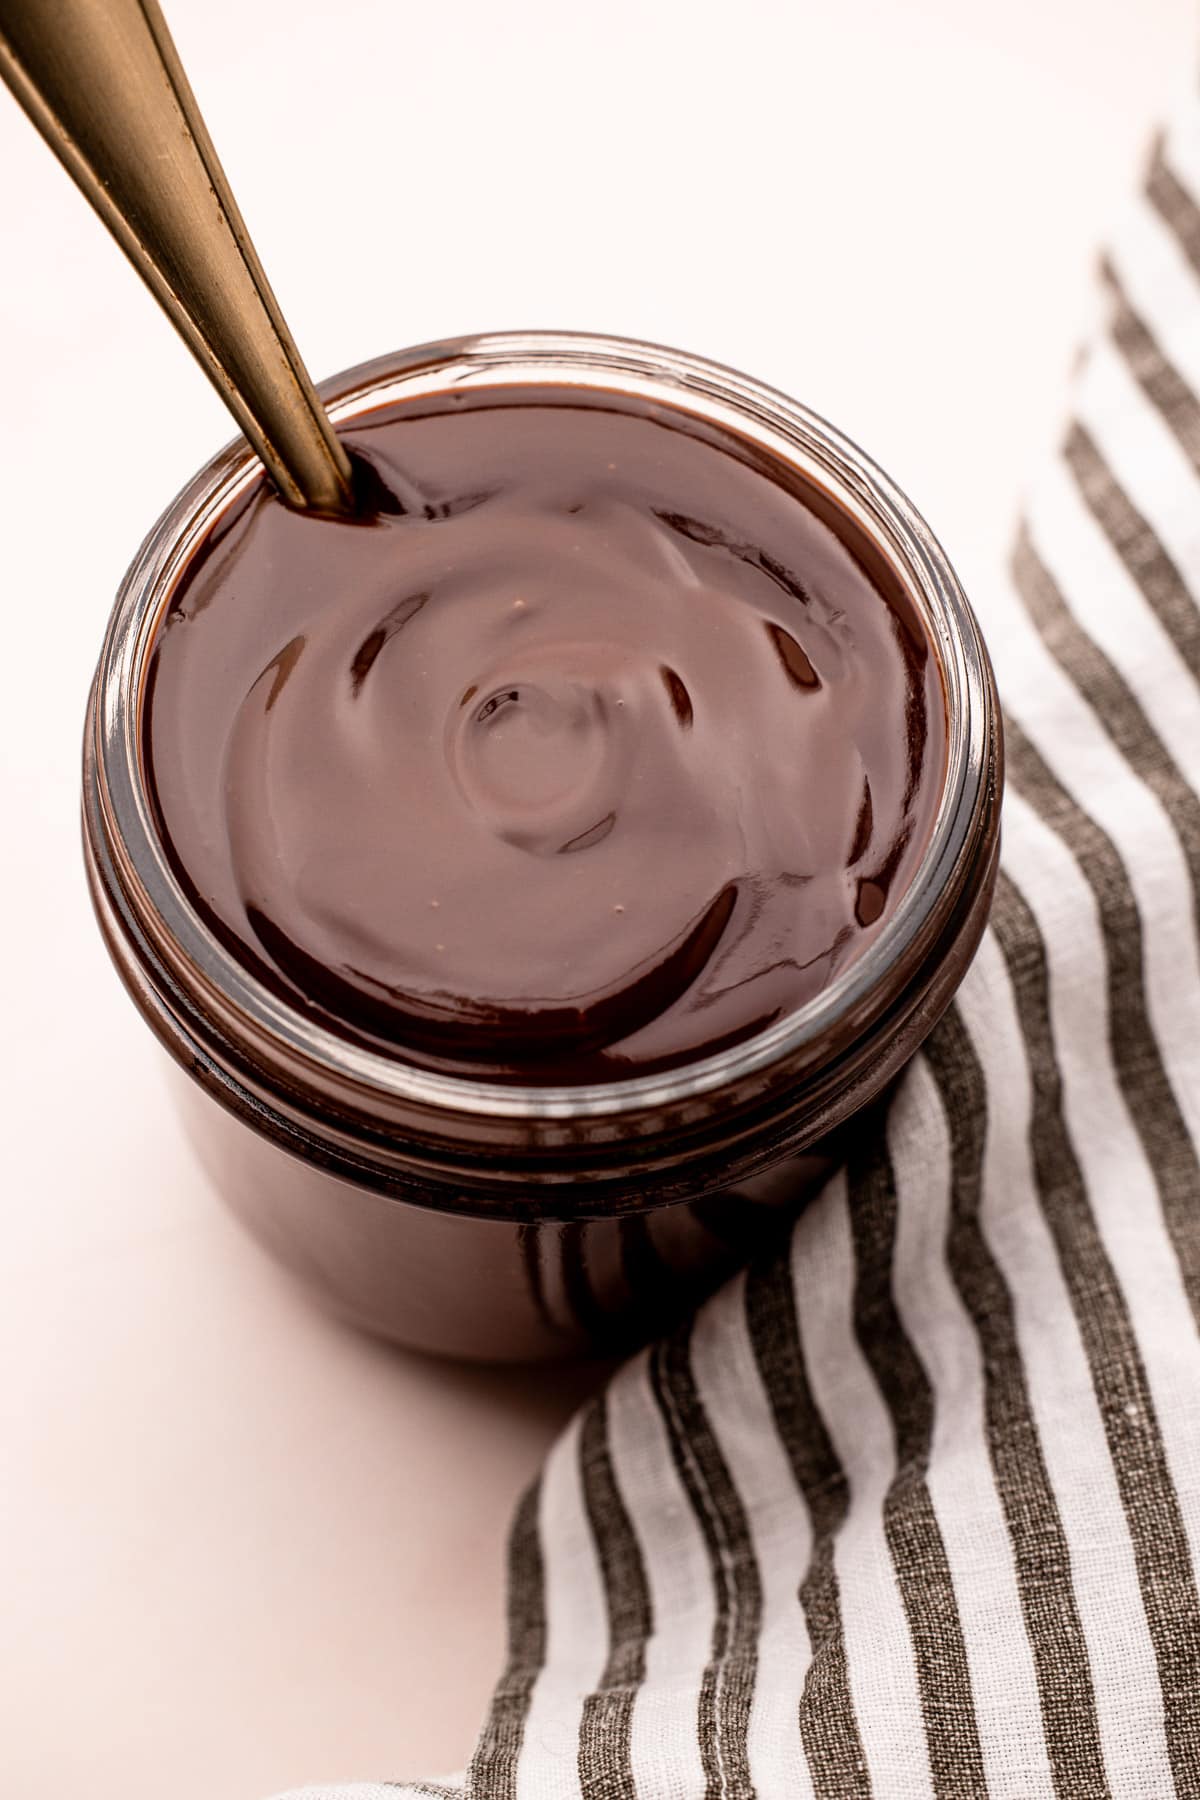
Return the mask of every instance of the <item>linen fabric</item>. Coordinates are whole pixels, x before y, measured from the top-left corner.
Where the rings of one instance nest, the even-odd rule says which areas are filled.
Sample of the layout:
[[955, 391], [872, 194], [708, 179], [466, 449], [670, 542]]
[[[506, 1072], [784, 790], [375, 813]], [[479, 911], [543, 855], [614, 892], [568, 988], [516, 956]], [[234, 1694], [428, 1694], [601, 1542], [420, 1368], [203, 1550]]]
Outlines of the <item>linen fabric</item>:
[[1200, 1792], [1200, 613], [1200, 112], [1193, 108], [1154, 151], [1144, 189], [1102, 266], [1109, 319], [1084, 359], [1065, 440], [1034, 486], [1004, 602], [985, 609], [1008, 722], [1002, 870], [991, 926], [956, 1002], [902, 1079], [882, 1127], [862, 1131], [847, 1165], [799, 1218], [786, 1250], [734, 1280], [683, 1329], [635, 1358], [563, 1434], [514, 1521], [509, 1564], [509, 1654], [467, 1774], [458, 1784], [310, 1790], [306, 1800], [378, 1800], [450, 1794], [472, 1800], [932, 1800], [1140, 1800]]

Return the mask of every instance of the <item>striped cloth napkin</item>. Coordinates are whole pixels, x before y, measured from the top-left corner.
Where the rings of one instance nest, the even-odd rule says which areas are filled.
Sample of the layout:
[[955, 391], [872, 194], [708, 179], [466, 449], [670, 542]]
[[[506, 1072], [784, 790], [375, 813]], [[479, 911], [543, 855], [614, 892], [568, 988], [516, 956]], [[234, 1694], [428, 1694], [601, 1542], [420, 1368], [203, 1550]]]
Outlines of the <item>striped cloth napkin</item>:
[[[474, 1800], [782, 1800], [1200, 1796], [1200, 956], [1200, 110], [1193, 110], [1155, 152], [1143, 193], [1102, 269], [1112, 315], [1081, 369], [1073, 424], [1037, 486], [1014, 558], [1014, 594], [988, 618], [1009, 725], [1003, 869], [992, 924], [955, 1005], [905, 1075], [885, 1121], [797, 1223], [788, 1250], [725, 1288], [688, 1327], [634, 1359], [562, 1436], [514, 1522], [509, 1575], [509, 1655], [468, 1772], [459, 1782], [398, 1790]], [[307, 1791], [307, 1800], [398, 1800], [395, 1785]]]

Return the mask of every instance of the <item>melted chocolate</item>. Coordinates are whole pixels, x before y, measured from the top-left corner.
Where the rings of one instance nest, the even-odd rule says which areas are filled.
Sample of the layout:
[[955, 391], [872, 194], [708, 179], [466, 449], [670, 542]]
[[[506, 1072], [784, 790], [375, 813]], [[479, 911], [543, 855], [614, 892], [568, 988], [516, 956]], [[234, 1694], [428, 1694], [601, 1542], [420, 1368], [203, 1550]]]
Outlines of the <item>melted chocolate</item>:
[[944, 698], [935, 653], [901, 588], [829, 502], [749, 443], [685, 413], [619, 395], [553, 386], [433, 396], [366, 413], [342, 434], [383, 510], [352, 524], [293, 514], [259, 485], [209, 535], [172, 600], [153, 652], [145, 718], [147, 769], [164, 839], [194, 904], [252, 971], [334, 1030], [422, 1066], [489, 1079], [563, 1083], [623, 1077], [687, 1061], [745, 1038], [812, 997], [872, 941], [909, 883], [927, 842], [945, 774]]

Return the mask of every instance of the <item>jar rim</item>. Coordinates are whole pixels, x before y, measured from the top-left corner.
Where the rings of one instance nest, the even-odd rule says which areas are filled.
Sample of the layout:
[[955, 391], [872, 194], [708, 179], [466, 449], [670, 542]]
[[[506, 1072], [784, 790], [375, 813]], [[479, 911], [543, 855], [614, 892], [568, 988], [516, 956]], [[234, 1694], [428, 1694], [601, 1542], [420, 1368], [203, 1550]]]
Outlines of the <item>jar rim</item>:
[[203, 995], [215, 996], [284, 1054], [385, 1099], [428, 1111], [527, 1122], [619, 1120], [696, 1100], [791, 1060], [861, 1008], [918, 939], [961, 862], [989, 779], [992, 724], [988, 659], [975, 617], [946, 555], [919, 512], [885, 472], [853, 442], [801, 403], [736, 370], [690, 354], [636, 340], [579, 333], [530, 331], [477, 335], [427, 344], [360, 365], [320, 384], [334, 424], [417, 395], [492, 386], [575, 385], [645, 397], [725, 426], [782, 461], [831, 498], [885, 559], [919, 608], [939, 659], [947, 711], [946, 765], [942, 793], [924, 853], [900, 902], [870, 946], [815, 997], [739, 1044], [661, 1072], [592, 1084], [554, 1087], [491, 1082], [426, 1070], [318, 1025], [255, 977], [206, 925], [176, 876], [157, 827], [145, 779], [141, 731], [145, 667], [161, 618], [182, 574], [215, 522], [261, 474], [261, 464], [244, 438], [229, 444], [192, 479], [153, 527], [121, 584], [102, 648], [94, 695], [94, 767], [101, 826], [134, 916], [157, 927]]

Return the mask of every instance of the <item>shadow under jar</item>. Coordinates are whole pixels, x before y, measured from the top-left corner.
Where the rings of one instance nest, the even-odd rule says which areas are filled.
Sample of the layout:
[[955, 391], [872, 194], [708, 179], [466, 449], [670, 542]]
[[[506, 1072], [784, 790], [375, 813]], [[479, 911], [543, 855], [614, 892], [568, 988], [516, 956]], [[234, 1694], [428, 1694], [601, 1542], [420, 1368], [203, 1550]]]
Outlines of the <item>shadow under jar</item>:
[[[395, 596], [348, 662], [340, 717], [351, 738], [363, 714], [346, 712], [380, 655], [418, 657], [412, 601], [431, 591], [429, 548], [449, 546], [437, 578], [453, 582], [465, 538], [432, 535], [464, 510], [485, 533], [490, 489], [465, 462], [455, 507], [375, 452], [388, 420], [492, 414], [514, 422], [510, 466], [520, 474], [528, 433], [555, 408], [667, 430], [768, 480], [804, 520], [791, 559], [712, 523], [713, 506], [652, 505], [653, 541], [591, 519], [591, 551], [615, 541], [630, 566], [614, 585], [611, 630], [593, 631], [571, 666], [521, 686], [546, 649], [513, 653], [524, 676], [461, 699], [473, 738], [448, 700], [412, 728], [439, 781], [448, 767], [477, 828], [506, 779], [517, 795], [500, 821], [495, 903], [502, 945], [507, 880], [572, 881], [619, 929], [647, 892], [670, 914], [704, 825], [684, 817], [658, 854], [645, 845], [630, 892], [610, 890], [594, 847], [621, 828], [620, 800], [642, 776], [618, 757], [586, 708], [619, 707], [637, 642], [612, 650], [643, 592], [675, 564], [685, 645], [708, 631], [721, 661], [711, 559], [766, 596], [754, 656], [773, 654], [770, 680], [817, 692], [826, 656], [849, 672], [866, 639], [826, 591], [837, 559], [880, 595], [897, 637], [921, 647], [926, 817], [894, 767], [874, 777], [909, 809], [884, 873], [870, 862], [872, 770], [868, 766], [837, 877], [851, 918], [818, 958], [788, 955], [786, 907], [819, 909], [802, 872], [767, 894], [748, 869], [697, 918], [683, 908], [672, 953], [653, 963], [668, 1026], [643, 1009], [604, 1029], [606, 1001], [551, 1011], [557, 1034], [524, 1042], [530, 1012], [493, 1001], [448, 1013], [435, 975], [404, 988], [343, 957], [334, 993], [308, 976], [333, 967], [281, 926], [290, 854], [325, 930], [339, 908], [338, 807], [319, 798], [331, 766], [319, 696], [297, 699], [273, 744], [261, 738], [269, 710], [309, 639], [298, 631], [256, 675], [249, 725], [238, 694], [204, 754], [159, 649], [198, 621], [185, 598], [236, 522], [273, 506], [249, 448], [234, 444], [198, 475], [150, 534], [117, 596], [90, 702], [84, 752], [84, 844], [91, 890], [106, 941], [131, 995], [173, 1059], [184, 1123], [219, 1191], [264, 1245], [343, 1318], [395, 1341], [448, 1355], [515, 1360], [614, 1352], [660, 1331], [777, 1234], [837, 1155], [839, 1133], [886, 1089], [949, 1002], [980, 939], [996, 873], [1002, 755], [999, 713], [987, 653], [953, 571], [919, 515], [869, 458], [805, 408], [749, 378], [682, 353], [616, 339], [533, 332], [458, 339], [388, 356], [325, 384], [322, 395], [384, 511], [375, 525], [283, 518], [287, 531], [372, 533], [400, 520]], [[793, 781], [798, 819], [819, 787], [846, 783], [837, 743], [816, 737], [812, 765], [790, 771], [767, 696], [734, 652], [726, 687], [750, 730], [772, 731], [772, 767]], [[544, 738], [564, 767], [563, 783], [609, 780], [619, 801], [546, 852], [543, 814], [561, 807], [557, 789], [527, 799], [547, 765], [527, 758]], [[769, 901], [780, 954], [743, 983], [767, 998], [738, 1014], [721, 983], [692, 981], [695, 967], [736, 966], [737, 944]], [[317, 840], [279, 849], [289, 802], [255, 786], [306, 732], [315, 748], [310, 790], [299, 784]], [[242, 855], [223, 900], [224, 866], [199, 872], [178, 828], [182, 793], [204, 794], [204, 756], [220, 829], [200, 811], [195, 843]], [[453, 826], [429, 772], [437, 832], [414, 831], [394, 870], [410, 900]], [[668, 726], [687, 734], [695, 702], [687, 681], [649, 642]], [[480, 745], [499, 705], [525, 699], [513, 729]], [[387, 776], [410, 808], [423, 773], [410, 763]], [[729, 792], [708, 791], [714, 832], [731, 829]], [[336, 629], [346, 597], [320, 595], [316, 625]], [[452, 929], [424, 922], [426, 966]], [[560, 587], [569, 591], [571, 543], [559, 533]], [[351, 813], [382, 771], [345, 790]], [[569, 459], [565, 455], [560, 513], [572, 514]], [[571, 967], [592, 955], [591, 938], [569, 947]], [[537, 585], [539, 541], [522, 550]], [[405, 543], [425, 574], [407, 582]], [[534, 903], [524, 936], [547, 929]], [[516, 615], [539, 600], [504, 593]], [[793, 639], [786, 607], [809, 622]], [[578, 919], [560, 905], [564, 942]], [[218, 681], [196, 704], [220, 706]]]

